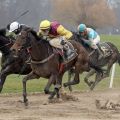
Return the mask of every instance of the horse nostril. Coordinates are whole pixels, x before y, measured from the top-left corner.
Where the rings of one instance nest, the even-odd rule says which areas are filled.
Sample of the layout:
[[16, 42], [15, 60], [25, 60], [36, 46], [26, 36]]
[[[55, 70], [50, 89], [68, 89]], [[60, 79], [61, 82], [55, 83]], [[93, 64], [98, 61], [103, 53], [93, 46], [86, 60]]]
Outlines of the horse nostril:
[[17, 50], [13, 49], [10, 51], [14, 52]]
[[19, 47], [18, 51], [22, 50], [20, 49]]

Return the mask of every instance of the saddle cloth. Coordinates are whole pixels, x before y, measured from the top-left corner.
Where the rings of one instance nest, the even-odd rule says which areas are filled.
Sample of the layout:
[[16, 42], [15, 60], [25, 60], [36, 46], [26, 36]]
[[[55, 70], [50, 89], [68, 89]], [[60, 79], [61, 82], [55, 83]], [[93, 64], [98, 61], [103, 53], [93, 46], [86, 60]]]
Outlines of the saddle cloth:
[[105, 57], [106, 57], [110, 56], [113, 52], [111, 48], [108, 43], [104, 42], [100, 43], [99, 42], [99, 47], [102, 52], [104, 56]]

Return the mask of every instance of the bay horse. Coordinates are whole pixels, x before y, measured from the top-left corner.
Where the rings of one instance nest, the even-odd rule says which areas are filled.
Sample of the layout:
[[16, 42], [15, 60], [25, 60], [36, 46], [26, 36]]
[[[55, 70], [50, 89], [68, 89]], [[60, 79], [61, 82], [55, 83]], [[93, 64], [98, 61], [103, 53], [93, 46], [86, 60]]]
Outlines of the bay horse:
[[2, 53], [1, 65], [0, 80], [0, 92], [2, 91], [3, 87], [4, 84], [7, 76], [11, 74], [16, 74], [25, 75], [31, 72], [31, 69], [30, 65], [26, 64], [26, 62], [24, 62], [28, 59], [29, 55], [27, 51], [25, 49], [22, 53], [22, 54], [18, 56], [18, 58], [13, 57], [12, 53], [11, 53], [10, 49], [14, 42], [14, 40], [13, 40], [8, 37], [6, 37], [6, 31], [5, 29], [1, 29], [0, 32], [0, 50]]
[[[111, 68], [114, 63], [118, 62], [120, 66], [120, 55], [119, 51], [115, 45], [113, 43], [109, 42], [100, 43], [100, 47], [101, 45], [105, 48], [104, 49], [108, 50], [107, 49], [106, 47], [108, 47], [108, 49], [109, 55], [100, 59], [100, 60], [97, 59], [99, 55], [97, 51], [94, 51], [86, 45], [84, 44], [79, 35], [80, 34], [78, 34], [74, 32], [73, 32], [75, 40], [84, 46], [85, 48], [88, 52], [90, 56], [90, 59], [98, 66], [102, 68], [102, 67], [107, 66], [107, 69], [104, 69], [104, 73], [102, 77], [101, 74], [97, 72], [96, 71], [96, 70], [91, 68], [91, 69], [85, 77], [84, 80], [90, 88], [92, 91], [98, 83], [103, 79], [107, 77], [109, 77], [110, 72]], [[95, 74], [96, 74], [95, 81], [89, 81], [89, 77], [90, 77]], [[72, 71], [69, 71], [69, 81], [71, 78], [71, 76], [74, 72], [74, 70], [70, 70]]]
[[[29, 50], [31, 57], [31, 66], [32, 70], [28, 75], [23, 78], [23, 100], [25, 104], [28, 102], [27, 95], [26, 86], [26, 82], [29, 80], [37, 78], [37, 79], [41, 77], [49, 79], [47, 84], [44, 90], [46, 94], [50, 94], [49, 99], [53, 99], [56, 94], [58, 99], [59, 97], [59, 90], [61, 86], [62, 82], [62, 79], [65, 72], [74, 66], [75, 68], [75, 76], [73, 81], [67, 84], [69, 85], [78, 84], [80, 80], [79, 75], [79, 73], [81, 73], [84, 71], [88, 71], [89, 69], [89, 57], [87, 52], [82, 45], [78, 44], [75, 40], [70, 40], [70, 42], [74, 47], [75, 48], [78, 55], [72, 60], [64, 65], [64, 67], [61, 72], [60, 70], [61, 66], [60, 59], [60, 55], [55, 52], [54, 51], [53, 47], [50, 46], [49, 42], [37, 36], [36, 32], [33, 30], [29, 29], [25, 31], [23, 31], [22, 30], [21, 35], [18, 36], [14, 44], [11, 48], [12, 51], [14, 51], [14, 55], [17, 56], [22, 49], [29, 49]], [[49, 90], [51, 84], [54, 84], [54, 91], [51, 93]], [[96, 67], [95, 67], [96, 69], [98, 68]], [[98, 70], [99, 72], [99, 69]]]

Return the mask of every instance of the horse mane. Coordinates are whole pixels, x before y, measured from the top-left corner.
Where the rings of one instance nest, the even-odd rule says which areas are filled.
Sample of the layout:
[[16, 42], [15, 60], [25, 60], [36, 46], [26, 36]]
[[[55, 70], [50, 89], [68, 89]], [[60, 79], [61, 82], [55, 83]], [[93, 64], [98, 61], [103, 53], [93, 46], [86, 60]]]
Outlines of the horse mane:
[[36, 31], [32, 29], [30, 29], [30, 31], [37, 41], [41, 43], [42, 42], [44, 44], [48, 44], [50, 47], [50, 43], [49, 45], [48, 41], [44, 40], [42, 37], [38, 36]]
[[50, 51], [53, 52], [53, 50], [51, 46], [48, 41], [44, 40], [41, 36], [38, 36], [36, 31], [32, 29], [30, 29], [30, 33], [34, 36], [38, 44], [41, 44], [45, 46], [45, 48], [49, 48]]
[[82, 41], [80, 35], [79, 36], [78, 32], [72, 31], [74, 40], [78, 42], [84, 47], [87, 49], [90, 47]]
[[40, 39], [40, 37], [38, 36], [36, 31], [32, 29], [30, 31], [37, 41], [41, 40]]

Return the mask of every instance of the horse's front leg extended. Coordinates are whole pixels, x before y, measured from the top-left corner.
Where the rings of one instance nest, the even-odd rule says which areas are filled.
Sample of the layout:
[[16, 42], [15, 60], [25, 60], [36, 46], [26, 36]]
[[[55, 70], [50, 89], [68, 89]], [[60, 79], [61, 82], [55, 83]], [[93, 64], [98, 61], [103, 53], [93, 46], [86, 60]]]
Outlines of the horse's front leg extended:
[[80, 80], [79, 77], [79, 73], [82, 72], [82, 64], [81, 66], [79, 59], [75, 64], [75, 70], [74, 71], [75, 75], [73, 80], [65, 83], [63, 84], [65, 88], [66, 87], [72, 85], [79, 84]]
[[44, 90], [45, 94], [51, 94], [53, 92], [49, 91], [49, 90], [53, 82], [55, 81], [54, 76], [55, 75], [51, 75], [47, 83], [47, 85], [46, 85]]
[[100, 72], [99, 74], [97, 71], [95, 81], [93, 84], [91, 84], [90, 90], [93, 90], [97, 84], [101, 81], [102, 77], [100, 76], [102, 76]]
[[72, 81], [67, 82], [63, 84], [65, 88], [66, 87], [72, 85], [79, 84], [80, 80], [79, 78], [79, 74], [80, 73], [76, 72], [74, 78], [74, 80]]
[[95, 74], [93, 73], [97, 72], [93, 69], [91, 69], [87, 74], [84, 79], [85, 83], [90, 87], [92, 83], [93, 85], [93, 81], [89, 81], [89, 78], [93, 75]]
[[0, 93], [2, 91], [4, 83], [5, 83], [6, 78], [9, 74], [13, 73], [13, 70], [10, 65], [8, 66], [4, 69], [1, 70], [0, 77]]
[[28, 75], [24, 77], [22, 83], [23, 81], [23, 100], [25, 104], [26, 106], [28, 101], [27, 97], [26, 84], [27, 81], [32, 79], [39, 78], [38, 75], [37, 75], [32, 72], [28, 74]]
[[108, 63], [107, 69], [105, 73], [103, 74], [102, 79], [107, 78], [105, 77], [109, 77], [110, 71], [114, 63], [115, 62], [111, 59]]

